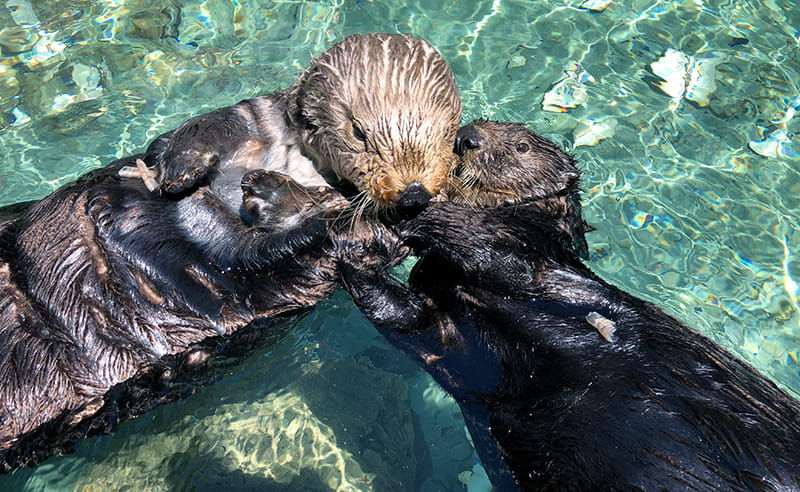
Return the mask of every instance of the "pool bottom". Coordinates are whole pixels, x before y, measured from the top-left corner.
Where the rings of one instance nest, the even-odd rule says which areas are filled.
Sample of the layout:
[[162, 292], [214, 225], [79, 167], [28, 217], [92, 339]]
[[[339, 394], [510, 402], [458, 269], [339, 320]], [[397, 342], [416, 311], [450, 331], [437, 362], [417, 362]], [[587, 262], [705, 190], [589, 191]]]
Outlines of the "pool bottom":
[[300, 322], [286, 338], [273, 347], [259, 351], [232, 369], [229, 375], [180, 402], [161, 407], [121, 426], [116, 434], [84, 440], [76, 454], [52, 458], [36, 468], [19, 470], [0, 480], [1, 487], [11, 490], [219, 490], [223, 489], [276, 491], [463, 490], [474, 466], [479, 460], [470, 442], [457, 404], [408, 358], [387, 344], [357, 311], [344, 292], [338, 292]]

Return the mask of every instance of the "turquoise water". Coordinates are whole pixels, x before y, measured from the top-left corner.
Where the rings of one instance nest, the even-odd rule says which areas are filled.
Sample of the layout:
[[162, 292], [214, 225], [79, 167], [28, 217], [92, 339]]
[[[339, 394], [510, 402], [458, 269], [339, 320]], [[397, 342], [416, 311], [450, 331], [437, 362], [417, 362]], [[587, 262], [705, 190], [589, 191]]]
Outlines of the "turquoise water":
[[[85, 2], [8, 0], [0, 3], [0, 118], [0, 205], [39, 197], [95, 167], [140, 150], [156, 135], [203, 111], [286, 87], [313, 56], [348, 34], [371, 31], [405, 32], [427, 39], [439, 49], [456, 72], [467, 120], [478, 117], [521, 121], [572, 151], [584, 169], [585, 216], [598, 230], [590, 235], [591, 267], [608, 280], [674, 314], [746, 360], [796, 394], [800, 394], [799, 240], [800, 156], [800, 5], [795, 1], [583, 2], [536, 1], [406, 2], [403, 6], [367, 1], [202, 2], [115, 0]], [[463, 490], [476, 461], [455, 405], [419, 370], [384, 343], [340, 292], [304, 320], [280, 346], [257, 353], [223, 380], [186, 399], [124, 425], [116, 435], [86, 440], [78, 453], [0, 478], [1, 490], [216, 490], [223, 488], [266, 490]]]

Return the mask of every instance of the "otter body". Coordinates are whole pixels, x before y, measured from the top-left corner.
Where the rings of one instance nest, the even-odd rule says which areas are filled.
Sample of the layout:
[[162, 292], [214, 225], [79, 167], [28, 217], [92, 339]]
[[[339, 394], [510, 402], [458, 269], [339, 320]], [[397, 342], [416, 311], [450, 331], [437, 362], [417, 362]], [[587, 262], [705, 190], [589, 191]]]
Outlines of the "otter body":
[[[208, 358], [221, 355], [232, 361], [258, 340], [273, 341], [287, 329], [292, 318], [331, 293], [336, 278], [334, 261], [325, 255], [304, 253], [319, 250], [325, 238], [327, 225], [323, 220], [281, 222], [282, 216], [263, 217], [251, 204], [257, 223], [270, 223], [270, 229], [250, 228], [206, 187], [179, 201], [149, 193], [139, 179], [120, 178], [116, 171], [133, 159], [117, 162], [62, 188], [32, 206], [17, 219], [0, 225], [0, 402], [0, 467], [6, 471], [18, 466], [34, 464], [52, 454], [71, 450], [81, 437], [113, 430], [118, 423], [141, 413], [155, 405], [190, 393], [193, 387], [214, 377], [214, 370], [202, 367]], [[311, 196], [316, 206], [306, 214], [323, 213], [327, 204], [340, 205], [340, 198], [324, 193]], [[263, 199], [248, 196], [245, 204]], [[285, 196], [281, 205], [291, 209]]]
[[[0, 353], [0, 465], [3, 470], [36, 463], [54, 453], [69, 451], [83, 435], [112, 431], [118, 422], [187, 392], [184, 377], [229, 346], [246, 347], [234, 340], [278, 333], [274, 316], [292, 314], [311, 306], [331, 292], [336, 276], [334, 246], [349, 248], [347, 241], [335, 243], [325, 237], [341, 211], [342, 197], [329, 187], [340, 184], [356, 192], [358, 212], [418, 208], [439, 191], [456, 160], [451, 148], [462, 109], [453, 75], [440, 55], [426, 42], [404, 35], [370, 34], [350, 36], [324, 53], [284, 92], [252, 98], [192, 119], [154, 140], [144, 154], [116, 162], [60, 189], [39, 202], [0, 210]], [[388, 234], [376, 219], [342, 229], [352, 237]], [[276, 171], [290, 176], [299, 186], [274, 181]], [[253, 178], [251, 171], [268, 173]]]
[[[406, 243], [425, 253], [411, 273], [412, 291], [379, 272], [360, 267], [356, 261], [342, 267], [344, 281], [357, 303], [392, 343], [411, 355], [458, 401], [484, 466], [497, 490], [800, 490], [800, 403], [721, 347], [650, 304], [634, 297], [601, 280], [582, 264], [578, 256], [585, 228], [571, 196], [576, 188], [577, 171], [564, 166], [565, 153], [544, 151], [534, 138], [518, 138], [518, 132], [498, 123], [479, 122], [459, 132], [457, 148], [461, 155], [462, 203], [437, 203], [399, 229]], [[496, 187], [509, 177], [523, 179], [527, 170], [530, 181], [509, 183], [498, 196]], [[501, 144], [520, 151], [506, 153]], [[539, 166], [550, 161], [546, 175]]]

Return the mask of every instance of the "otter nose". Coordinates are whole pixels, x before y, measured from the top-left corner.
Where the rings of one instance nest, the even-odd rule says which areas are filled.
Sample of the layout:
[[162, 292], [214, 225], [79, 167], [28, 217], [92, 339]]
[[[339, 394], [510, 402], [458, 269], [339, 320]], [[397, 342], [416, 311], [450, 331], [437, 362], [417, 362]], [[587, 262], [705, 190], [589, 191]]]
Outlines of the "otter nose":
[[402, 210], [406, 212], [418, 212], [428, 204], [432, 197], [422, 184], [418, 182], [413, 182], [398, 194], [397, 206]]
[[460, 128], [457, 132], [454, 149], [454, 151], [457, 155], [462, 156], [469, 150], [478, 148], [480, 146], [479, 135], [476, 128], [471, 124]]

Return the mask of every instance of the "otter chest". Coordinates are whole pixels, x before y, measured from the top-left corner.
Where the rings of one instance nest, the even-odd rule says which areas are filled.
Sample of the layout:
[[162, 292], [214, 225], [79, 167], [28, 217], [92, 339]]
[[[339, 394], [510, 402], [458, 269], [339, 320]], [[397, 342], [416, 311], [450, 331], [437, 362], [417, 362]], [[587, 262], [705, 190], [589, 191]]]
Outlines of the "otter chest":
[[327, 186], [327, 183], [317, 171], [312, 161], [302, 154], [299, 136], [296, 131], [287, 125], [285, 119], [285, 104], [280, 94], [253, 98], [237, 105], [229, 117], [243, 119], [251, 129], [250, 136], [240, 144], [219, 163], [219, 171], [211, 177], [210, 186], [214, 193], [227, 205], [238, 214], [241, 210], [242, 198], [241, 182], [243, 175], [252, 170], [261, 169], [276, 171], [290, 176], [297, 182], [308, 187]]

